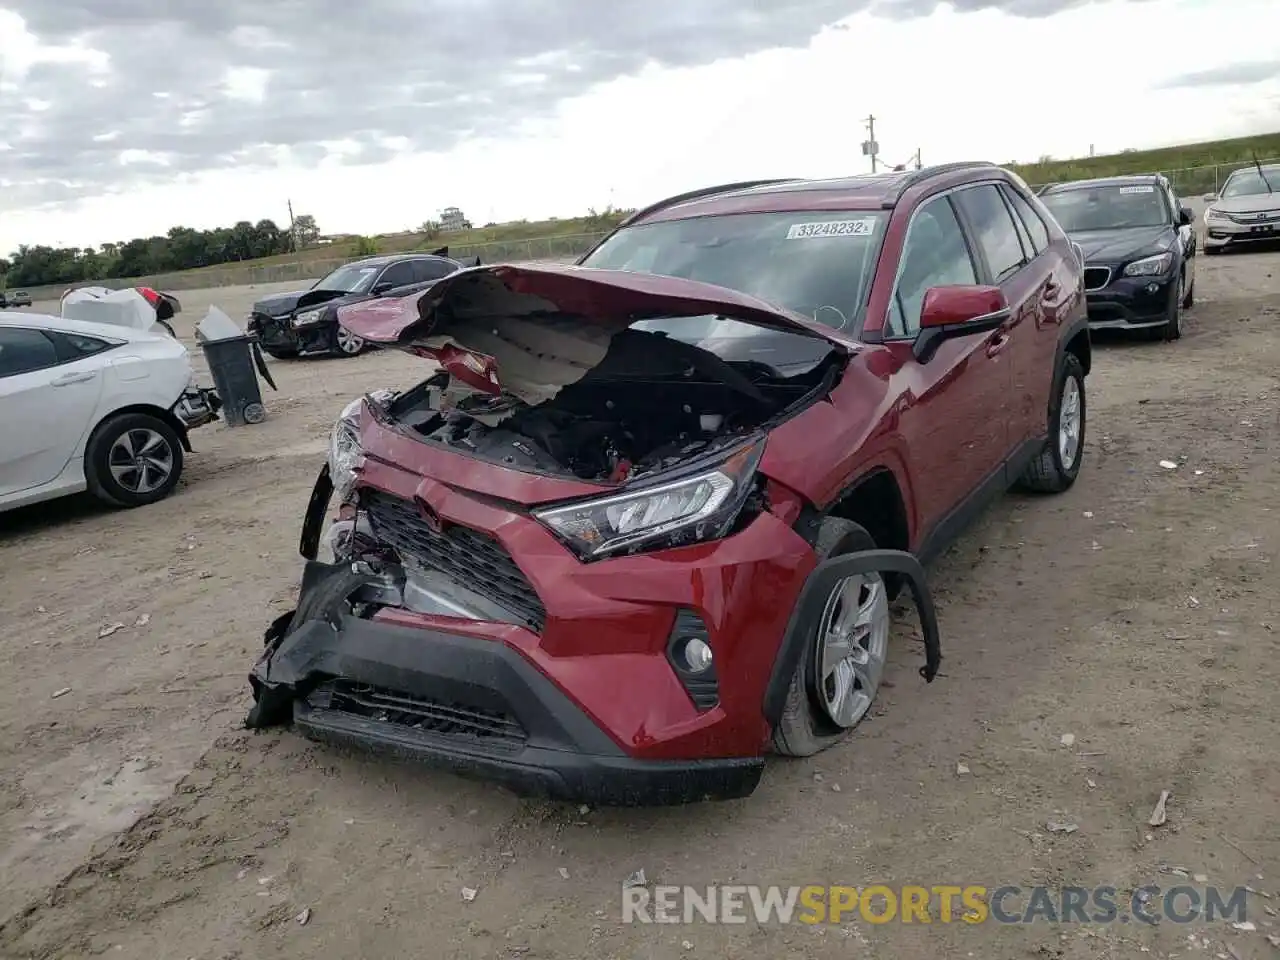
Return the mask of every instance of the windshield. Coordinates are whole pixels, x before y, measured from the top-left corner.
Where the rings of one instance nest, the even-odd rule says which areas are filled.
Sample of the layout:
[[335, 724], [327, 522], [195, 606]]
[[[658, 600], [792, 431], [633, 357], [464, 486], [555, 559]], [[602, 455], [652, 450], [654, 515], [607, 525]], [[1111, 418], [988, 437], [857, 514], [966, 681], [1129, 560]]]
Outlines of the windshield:
[[1225, 200], [1237, 197], [1253, 196], [1267, 194], [1280, 187], [1280, 166], [1267, 166], [1262, 168], [1265, 178], [1261, 176], [1256, 168], [1236, 171], [1228, 179], [1222, 190], [1221, 199]]
[[1040, 199], [1067, 233], [1075, 232], [1161, 226], [1171, 223], [1171, 216], [1162, 192], [1153, 184], [1128, 184], [1081, 188], [1071, 188], [1041, 195]]
[[338, 268], [316, 283], [313, 289], [351, 293], [363, 293], [367, 291], [379, 269], [377, 265], [348, 264]]
[[[584, 261], [583, 266], [663, 275], [700, 281], [746, 293], [839, 330], [853, 329], [864, 306], [882, 236], [885, 215], [879, 211], [814, 213], [755, 213], [712, 216], [626, 227], [609, 238]], [[691, 340], [690, 327], [683, 321], [659, 321], [662, 330], [689, 342], [705, 338], [712, 329]], [[719, 339], [729, 328], [744, 336], [765, 334], [760, 327], [721, 326], [714, 332]]]

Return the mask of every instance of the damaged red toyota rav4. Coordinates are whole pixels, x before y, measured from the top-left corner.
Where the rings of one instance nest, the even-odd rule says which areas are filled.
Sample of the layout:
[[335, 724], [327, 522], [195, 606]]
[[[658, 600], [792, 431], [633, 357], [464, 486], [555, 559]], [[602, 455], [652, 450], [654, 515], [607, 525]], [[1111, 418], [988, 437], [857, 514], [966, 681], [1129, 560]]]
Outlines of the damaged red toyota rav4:
[[[406, 392], [377, 391], [350, 405], [338, 422], [302, 528], [303, 577], [297, 609], [273, 623], [252, 674], [251, 728], [290, 723], [315, 739], [382, 750], [501, 782], [522, 793], [619, 805], [747, 796], [758, 785], [768, 751], [807, 757], [843, 739], [867, 713], [881, 683], [892, 638], [889, 600], [903, 587], [913, 594], [923, 630], [926, 681], [939, 671], [938, 628], [922, 565], [948, 545], [977, 510], [1014, 484], [1055, 493], [1072, 486], [1082, 462], [1090, 350], [1079, 252], [1018, 177], [990, 164], [957, 164], [889, 176], [738, 183], [672, 198], [635, 214], [574, 266], [487, 266], [458, 272], [421, 293], [346, 307], [339, 320], [357, 336], [430, 360], [429, 377]], [[335, 496], [339, 518], [321, 535]]]

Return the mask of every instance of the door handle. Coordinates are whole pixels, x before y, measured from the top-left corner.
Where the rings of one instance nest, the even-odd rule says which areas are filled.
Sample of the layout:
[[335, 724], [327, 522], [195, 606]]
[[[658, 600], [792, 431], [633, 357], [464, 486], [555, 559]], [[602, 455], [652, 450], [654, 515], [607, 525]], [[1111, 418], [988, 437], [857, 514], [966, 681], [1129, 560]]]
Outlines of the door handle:
[[66, 386], [91, 380], [96, 376], [96, 372], [90, 371], [86, 372], [67, 373], [60, 376], [51, 381], [51, 385], [57, 387]]

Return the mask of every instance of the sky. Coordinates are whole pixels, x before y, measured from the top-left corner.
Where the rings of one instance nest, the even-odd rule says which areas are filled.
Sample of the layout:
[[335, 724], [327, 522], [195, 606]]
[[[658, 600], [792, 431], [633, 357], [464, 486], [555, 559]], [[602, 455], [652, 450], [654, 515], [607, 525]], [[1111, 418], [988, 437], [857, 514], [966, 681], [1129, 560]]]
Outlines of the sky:
[[410, 229], [455, 204], [475, 223], [582, 215], [590, 208], [639, 206], [694, 187], [757, 177], [843, 175], [870, 170], [859, 148], [873, 113], [883, 163], [906, 163], [919, 148], [925, 164], [964, 159], [1024, 162], [1280, 130], [1280, 37], [1270, 0], [792, 0], [334, 0], [0, 0], [0, 255], [22, 243], [87, 246], [163, 233], [176, 224], [206, 228], [267, 217], [287, 224], [289, 208], [315, 216], [323, 233], [376, 233]]

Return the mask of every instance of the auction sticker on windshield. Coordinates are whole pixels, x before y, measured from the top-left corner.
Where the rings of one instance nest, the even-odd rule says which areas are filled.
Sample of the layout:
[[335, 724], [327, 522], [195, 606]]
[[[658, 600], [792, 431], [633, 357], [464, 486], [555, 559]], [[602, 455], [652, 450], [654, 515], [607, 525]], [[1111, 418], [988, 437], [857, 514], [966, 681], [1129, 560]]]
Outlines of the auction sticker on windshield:
[[1136, 185], [1122, 186], [1119, 190], [1120, 194], [1145, 194], [1154, 193], [1155, 189], [1153, 185], [1147, 184], [1145, 185]]
[[787, 240], [824, 237], [859, 237], [872, 235], [876, 221], [872, 217], [863, 219], [800, 223], [791, 225], [786, 236]]

